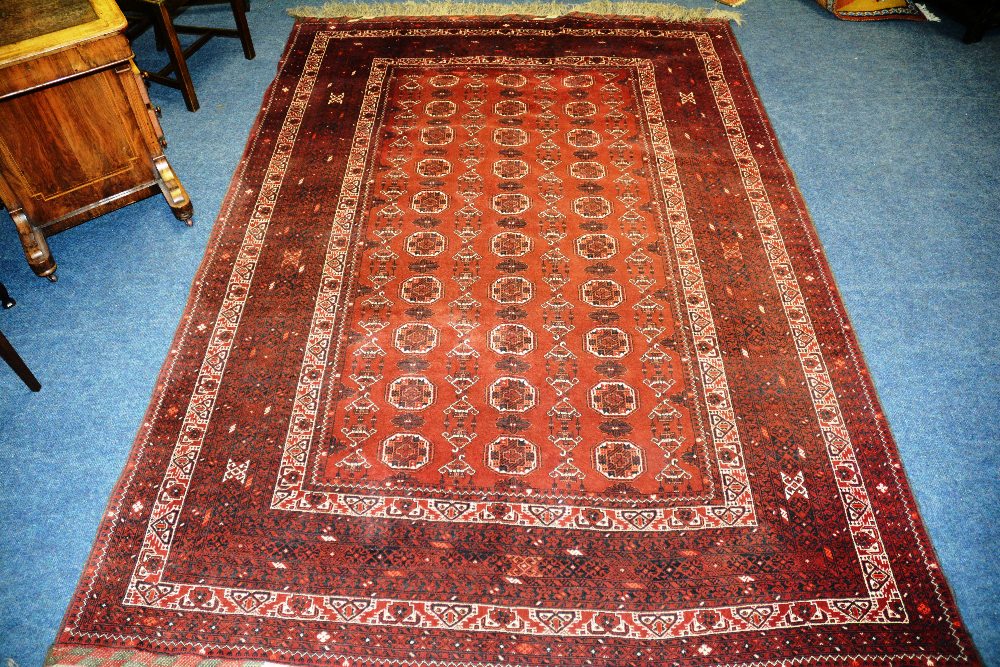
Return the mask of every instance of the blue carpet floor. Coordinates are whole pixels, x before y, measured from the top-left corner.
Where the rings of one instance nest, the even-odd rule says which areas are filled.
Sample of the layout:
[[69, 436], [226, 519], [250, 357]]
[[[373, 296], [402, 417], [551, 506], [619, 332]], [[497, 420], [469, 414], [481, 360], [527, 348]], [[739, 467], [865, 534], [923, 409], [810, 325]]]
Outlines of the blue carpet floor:
[[[868, 360], [926, 522], [965, 619], [988, 663], [1000, 666], [1000, 558], [1000, 426], [997, 380], [1000, 375], [1000, 259], [1000, 31], [976, 45], [962, 46], [958, 24], [894, 22], [855, 24], [836, 21], [809, 0], [748, 0], [737, 35], [773, 123], [813, 215]], [[250, 18], [258, 59], [245, 62], [235, 40], [214, 40], [190, 62], [203, 109], [191, 115], [176, 91], [154, 86], [150, 93], [162, 109], [171, 160], [195, 203], [197, 225], [189, 229], [174, 220], [161, 198], [150, 199], [52, 238], [51, 246], [60, 267], [57, 285], [34, 277], [25, 263], [11, 223], [0, 220], [0, 275], [20, 304], [0, 315], [0, 325], [45, 384], [42, 393], [33, 396], [3, 367], [0, 371], [0, 658], [12, 658], [23, 667], [40, 665], [77, 582], [109, 494], [124, 463], [178, 321], [213, 222], [292, 23], [279, 2], [254, 0]], [[203, 22], [226, 22], [225, 10], [199, 7]], [[140, 62], [155, 63], [159, 55], [142, 41]]]

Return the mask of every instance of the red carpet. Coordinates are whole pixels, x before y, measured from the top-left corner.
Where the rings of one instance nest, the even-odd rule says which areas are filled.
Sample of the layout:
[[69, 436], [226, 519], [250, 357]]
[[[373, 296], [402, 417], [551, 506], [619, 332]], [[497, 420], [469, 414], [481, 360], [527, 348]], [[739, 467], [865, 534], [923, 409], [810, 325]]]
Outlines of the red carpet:
[[726, 23], [678, 24], [572, 17], [559, 20], [299, 22], [226, 201], [177, 338], [51, 659], [66, 665], [196, 664], [201, 657], [327, 665], [590, 665], [979, 664], [930, 547], [825, 259]]

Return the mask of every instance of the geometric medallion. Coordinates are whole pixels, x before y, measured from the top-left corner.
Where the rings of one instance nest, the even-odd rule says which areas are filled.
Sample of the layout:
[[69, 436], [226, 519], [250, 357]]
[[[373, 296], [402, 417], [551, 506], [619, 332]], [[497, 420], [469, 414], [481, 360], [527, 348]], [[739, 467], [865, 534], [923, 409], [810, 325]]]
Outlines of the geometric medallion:
[[397, 328], [394, 339], [394, 346], [403, 353], [410, 354], [425, 354], [438, 345], [438, 333], [435, 327], [426, 323], [406, 323]]
[[436, 278], [432, 276], [414, 276], [404, 281], [400, 287], [400, 296], [409, 303], [422, 304], [432, 303], [438, 300], [441, 296], [443, 288], [441, 282]]
[[596, 131], [589, 129], [572, 129], [567, 134], [567, 140], [570, 146], [577, 148], [593, 148], [597, 146], [601, 143], [601, 135]]
[[486, 452], [486, 462], [489, 468], [497, 472], [514, 475], [525, 475], [536, 469], [539, 461], [538, 447], [526, 439], [519, 437], [503, 436], [495, 440], [488, 445]]
[[523, 304], [529, 301], [533, 295], [533, 284], [526, 278], [519, 276], [507, 276], [496, 279], [492, 284], [490, 294], [491, 298], [497, 302], [503, 304]]
[[607, 217], [611, 214], [613, 210], [611, 202], [605, 198], [600, 196], [579, 197], [573, 201], [573, 210], [576, 214], [588, 219], [602, 219]]
[[489, 334], [489, 347], [499, 354], [510, 354], [522, 356], [532, 351], [535, 347], [534, 335], [528, 327], [518, 324], [507, 323], [496, 326]]
[[432, 444], [420, 434], [404, 433], [398, 433], [390, 436], [383, 441], [380, 451], [380, 458], [389, 468], [415, 470], [425, 465], [431, 458]]
[[503, 376], [499, 378], [490, 385], [488, 393], [489, 404], [497, 410], [503, 412], [524, 412], [535, 406], [537, 398], [536, 389], [524, 378]]
[[636, 479], [645, 469], [643, 450], [629, 441], [606, 441], [601, 443], [594, 448], [594, 466], [596, 470], [606, 477], [615, 480], [627, 480]]
[[605, 177], [606, 171], [603, 165], [598, 162], [588, 161], [574, 162], [570, 167], [570, 174], [576, 178], [583, 180], [599, 180]]
[[622, 382], [613, 382], [605, 381], [597, 384], [590, 391], [590, 406], [604, 416], [625, 416], [634, 412], [638, 405], [638, 401], [635, 390], [629, 385]]
[[386, 401], [400, 410], [417, 411], [430, 407], [434, 401], [435, 395], [435, 387], [429, 379], [419, 376], [405, 376], [396, 379], [388, 385]]
[[434, 100], [426, 104], [424, 110], [427, 116], [434, 118], [444, 118], [453, 115], [457, 110], [457, 105], [449, 100]]
[[585, 347], [589, 353], [601, 358], [623, 358], [631, 352], [631, 344], [629, 336], [625, 331], [616, 327], [599, 327], [589, 331], [584, 337]]
[[404, 246], [405, 250], [411, 255], [418, 257], [426, 257], [435, 256], [444, 251], [447, 247], [447, 237], [436, 231], [421, 231], [413, 233], [407, 237]]
[[505, 159], [494, 162], [493, 167], [494, 174], [500, 178], [505, 179], [520, 179], [528, 175], [529, 171], [528, 163], [519, 159]]
[[423, 128], [420, 133], [420, 140], [425, 144], [429, 146], [440, 146], [450, 144], [454, 138], [454, 131], [451, 127], [445, 126], [438, 126], [436, 125]]
[[565, 105], [565, 111], [567, 115], [572, 118], [578, 118], [592, 116], [597, 113], [597, 107], [593, 103], [585, 101], [578, 101], [574, 102], [571, 102]]
[[506, 127], [494, 130], [493, 135], [493, 141], [501, 146], [510, 147], [517, 147], [525, 145], [529, 139], [528, 133], [519, 128]]
[[512, 88], [517, 88], [522, 87], [528, 83], [528, 79], [521, 74], [506, 72], [496, 77], [496, 83], [503, 87]]
[[448, 160], [436, 158], [427, 158], [419, 161], [416, 166], [416, 170], [419, 175], [428, 178], [439, 178], [450, 174], [452, 170], [451, 164]]
[[526, 104], [520, 100], [506, 99], [498, 102], [494, 106], [494, 111], [498, 116], [509, 117], [524, 115], [528, 109]]
[[427, 214], [439, 213], [447, 208], [449, 201], [449, 197], [445, 192], [436, 190], [422, 190], [413, 195], [411, 202], [412, 209], [418, 213]]
[[562, 84], [567, 88], [587, 88], [593, 86], [594, 82], [593, 76], [589, 74], [575, 74], [566, 76], [562, 80]]
[[503, 257], [511, 257], [522, 256], [529, 252], [533, 245], [532, 239], [528, 236], [519, 232], [506, 231], [495, 235], [491, 240], [491, 249], [494, 254]]
[[590, 280], [583, 283], [580, 287], [580, 299], [592, 306], [602, 308], [612, 308], [621, 304], [624, 300], [624, 293], [622, 288], [619, 284], [612, 280]]
[[589, 260], [604, 260], [609, 259], [615, 255], [618, 250], [617, 242], [614, 236], [606, 234], [587, 234], [580, 237], [576, 240], [576, 252], [582, 257]]
[[530, 198], [526, 195], [518, 193], [506, 194], [495, 194], [491, 202], [493, 209], [497, 212], [506, 215], [513, 215], [522, 213], [528, 210], [531, 204]]

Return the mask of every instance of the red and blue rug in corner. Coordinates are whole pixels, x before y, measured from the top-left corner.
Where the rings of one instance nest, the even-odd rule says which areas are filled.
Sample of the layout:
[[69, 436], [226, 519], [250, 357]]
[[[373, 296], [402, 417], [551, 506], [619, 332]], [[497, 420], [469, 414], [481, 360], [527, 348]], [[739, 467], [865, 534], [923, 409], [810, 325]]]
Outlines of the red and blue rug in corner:
[[145, 420], [48, 664], [125, 665], [537, 666], [882, 665], [922, 667], [980, 664], [928, 542], [887, 426], [818, 240], [727, 24], [717, 21], [680, 24], [574, 15], [558, 19], [305, 20], [297, 23], [231, 188]]

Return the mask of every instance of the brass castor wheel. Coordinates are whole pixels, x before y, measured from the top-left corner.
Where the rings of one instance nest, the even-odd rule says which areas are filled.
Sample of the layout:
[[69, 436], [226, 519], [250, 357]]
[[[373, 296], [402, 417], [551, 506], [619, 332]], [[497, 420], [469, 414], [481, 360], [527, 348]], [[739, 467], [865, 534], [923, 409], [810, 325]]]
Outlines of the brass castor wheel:
[[189, 227], [194, 224], [193, 215], [193, 204], [189, 201], [178, 207], [172, 207], [171, 210], [175, 218], [182, 222]]
[[45, 277], [51, 282], [54, 283], [58, 281], [58, 276], [54, 273], [50, 274]]

